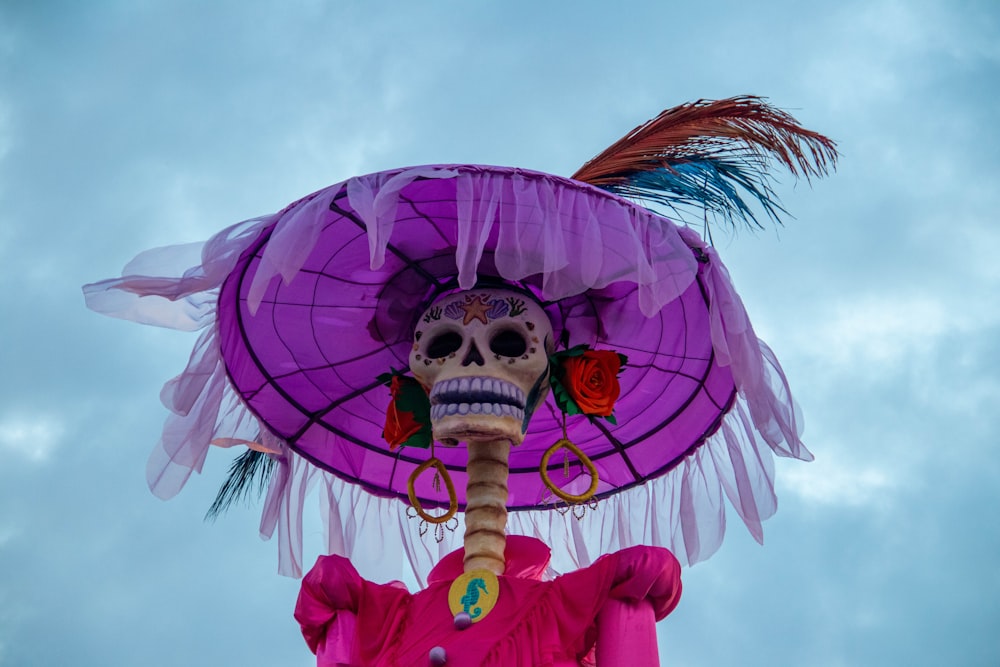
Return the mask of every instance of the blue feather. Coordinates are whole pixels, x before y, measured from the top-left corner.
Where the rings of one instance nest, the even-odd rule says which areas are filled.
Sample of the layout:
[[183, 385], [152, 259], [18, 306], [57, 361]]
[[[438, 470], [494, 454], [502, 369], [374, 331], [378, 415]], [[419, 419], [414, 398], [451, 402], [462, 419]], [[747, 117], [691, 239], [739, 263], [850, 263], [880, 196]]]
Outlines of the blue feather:
[[602, 186], [606, 190], [627, 198], [653, 202], [666, 206], [679, 213], [685, 208], [710, 211], [730, 224], [739, 219], [758, 227], [762, 227], [749, 200], [765, 212], [770, 219], [780, 224], [780, 214], [787, 213], [781, 206], [765, 172], [750, 160], [736, 160], [712, 157], [703, 157], [674, 163], [670, 166], [648, 171], [637, 171], [628, 175], [626, 181]]

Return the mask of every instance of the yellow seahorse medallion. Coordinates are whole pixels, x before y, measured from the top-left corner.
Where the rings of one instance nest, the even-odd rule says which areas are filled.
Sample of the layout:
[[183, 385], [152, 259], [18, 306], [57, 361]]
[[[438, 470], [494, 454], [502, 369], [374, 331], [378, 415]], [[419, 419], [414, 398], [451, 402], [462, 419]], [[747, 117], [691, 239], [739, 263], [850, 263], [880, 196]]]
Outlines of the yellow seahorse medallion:
[[483, 569], [466, 572], [457, 578], [450, 587], [448, 599], [450, 609], [453, 615], [463, 612], [468, 613], [473, 623], [477, 622], [486, 616], [497, 603], [499, 594], [499, 584], [497, 576], [491, 571]]

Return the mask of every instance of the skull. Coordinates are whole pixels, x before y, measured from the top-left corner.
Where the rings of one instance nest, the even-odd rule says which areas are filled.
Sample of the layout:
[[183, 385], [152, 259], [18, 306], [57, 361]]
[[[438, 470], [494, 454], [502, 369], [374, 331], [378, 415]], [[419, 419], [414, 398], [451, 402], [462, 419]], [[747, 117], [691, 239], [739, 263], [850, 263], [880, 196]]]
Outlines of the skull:
[[509, 440], [514, 446], [522, 442], [530, 417], [549, 392], [548, 356], [553, 348], [552, 326], [543, 309], [534, 300], [519, 292], [501, 289], [475, 289], [447, 295], [437, 300], [424, 312], [419, 320], [409, 361], [413, 376], [429, 391], [434, 439], [446, 445], [472, 441]]

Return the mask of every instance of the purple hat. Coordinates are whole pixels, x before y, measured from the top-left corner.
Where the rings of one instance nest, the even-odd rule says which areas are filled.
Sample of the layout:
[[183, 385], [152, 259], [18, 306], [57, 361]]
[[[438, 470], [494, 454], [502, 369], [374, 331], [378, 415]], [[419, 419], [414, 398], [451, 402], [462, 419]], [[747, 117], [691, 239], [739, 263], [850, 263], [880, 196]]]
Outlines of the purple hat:
[[[552, 323], [558, 350], [582, 344], [627, 355], [613, 424], [574, 416], [565, 421], [566, 434], [592, 462], [600, 475], [592, 511], [567, 513], [538, 474], [544, 452], [563, 435], [564, 416], [551, 396], [534, 414], [522, 443], [510, 452], [509, 530], [541, 537], [579, 566], [602, 552], [639, 543], [668, 546], [690, 563], [714, 553], [724, 535], [724, 495], [759, 541], [762, 521], [775, 512], [772, 453], [810, 461], [785, 377], [769, 348], [757, 338], [718, 254], [691, 230], [624, 197], [676, 207], [695, 203], [725, 219], [755, 219], [739, 192], [749, 193], [769, 216], [781, 210], [767, 185], [767, 158], [776, 158], [796, 173], [821, 174], [836, 157], [832, 143], [753, 97], [679, 106], [632, 132], [570, 179], [522, 169], [466, 165], [439, 165], [400, 169], [359, 176], [318, 191], [276, 214], [231, 226], [204, 244], [199, 265], [170, 273], [155, 265], [174, 256], [170, 248], [143, 253], [117, 278], [85, 287], [89, 307], [107, 314], [180, 329], [204, 329], [186, 370], [165, 385], [162, 398], [172, 413], [147, 471], [154, 494], [171, 497], [203, 463], [209, 444], [250, 446], [240, 465], [271, 469], [261, 533], [280, 528], [283, 573], [300, 574], [302, 505], [307, 491], [319, 479], [330, 551], [349, 556], [359, 540], [399, 535], [419, 577], [436, 558], [406, 515], [407, 481], [429, 452], [409, 447], [390, 450], [382, 436], [391, 395], [379, 375], [407, 366], [418, 317], [435, 298], [452, 291], [501, 282], [526, 292], [543, 306]], [[547, 468], [564, 489], [576, 494], [591, 482], [583, 468], [558, 456]], [[464, 502], [466, 452], [461, 445], [434, 451], [454, 480], [460, 510]], [[426, 485], [417, 492], [424, 507], [448, 505], [447, 495]], [[440, 530], [438, 556], [455, 547]]]

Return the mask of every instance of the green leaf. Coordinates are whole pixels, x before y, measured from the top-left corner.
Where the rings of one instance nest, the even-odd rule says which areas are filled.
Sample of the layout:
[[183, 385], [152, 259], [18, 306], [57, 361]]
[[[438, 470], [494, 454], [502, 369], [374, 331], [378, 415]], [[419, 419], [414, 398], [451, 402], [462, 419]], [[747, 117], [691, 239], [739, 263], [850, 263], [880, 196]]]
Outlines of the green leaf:
[[418, 421], [426, 421], [420, 418], [429, 416], [430, 407], [429, 398], [421, 386], [414, 381], [411, 380], [404, 383], [400, 388], [399, 394], [396, 400], [397, 409], [412, 413]]
[[549, 356], [550, 365], [556, 368], [561, 368], [562, 360], [571, 357], [581, 356], [586, 351], [590, 349], [588, 344], [580, 344], [571, 348], [557, 352]]
[[424, 449], [429, 449], [432, 438], [431, 426], [427, 423], [423, 428], [401, 444], [400, 447], [405, 447], [409, 446]]
[[584, 414], [577, 404], [573, 399], [564, 386], [559, 381], [551, 383], [553, 395], [560, 410], [569, 415]]

